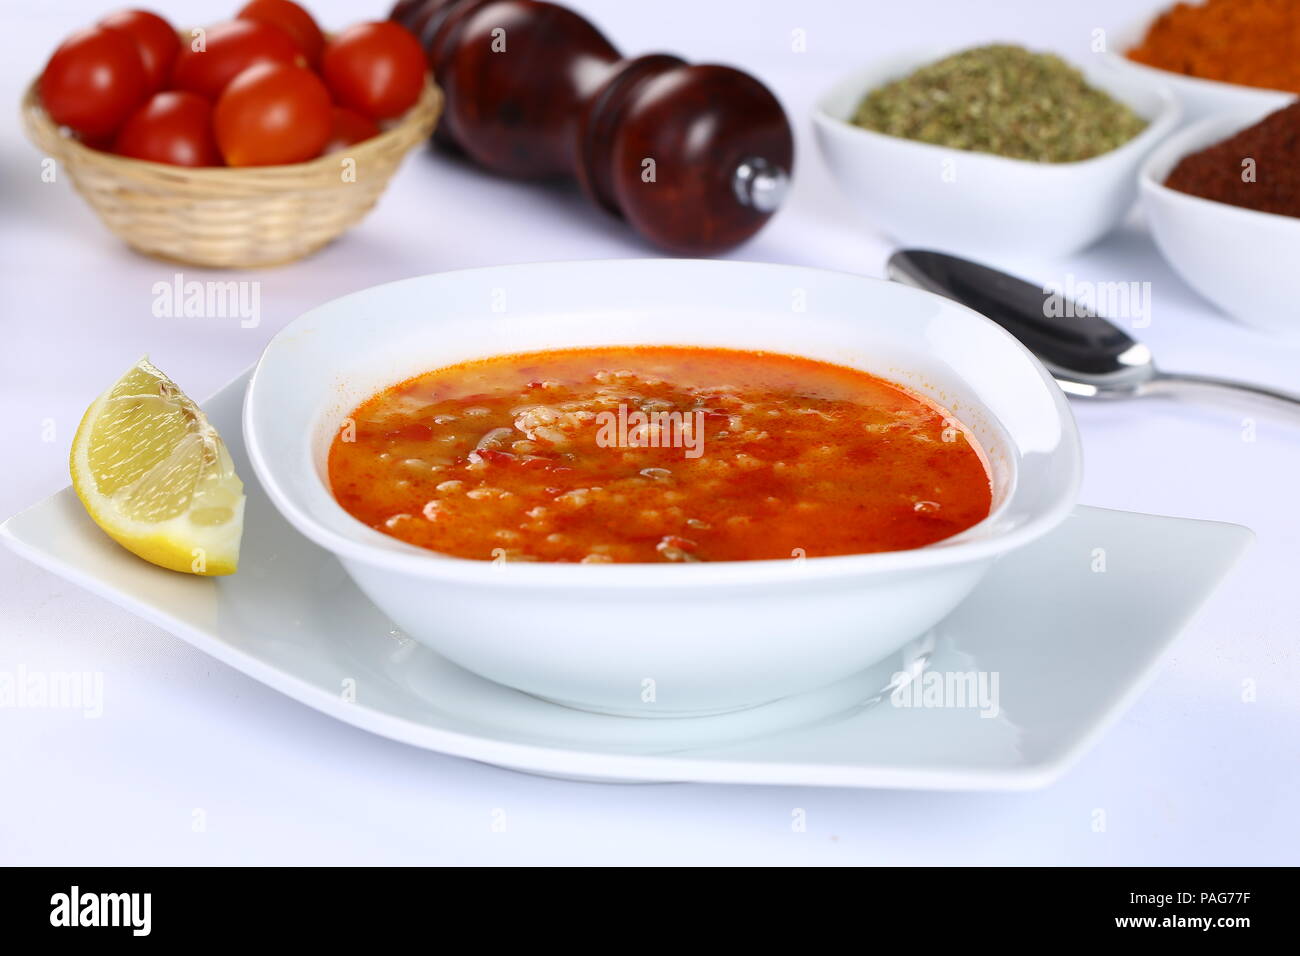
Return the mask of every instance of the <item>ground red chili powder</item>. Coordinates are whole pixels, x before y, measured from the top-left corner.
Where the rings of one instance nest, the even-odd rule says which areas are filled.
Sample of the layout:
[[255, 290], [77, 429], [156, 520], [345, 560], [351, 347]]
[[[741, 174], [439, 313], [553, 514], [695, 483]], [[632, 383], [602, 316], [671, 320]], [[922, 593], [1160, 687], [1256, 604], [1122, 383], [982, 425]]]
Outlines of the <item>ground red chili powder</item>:
[[1259, 211], [1300, 217], [1300, 101], [1296, 101], [1228, 139], [1185, 157], [1174, 168], [1165, 183], [1168, 187], [1197, 196]]
[[1125, 54], [1134, 61], [1176, 73], [1250, 86], [1300, 93], [1300, 3], [1295, 0], [1210, 0], [1202, 4], [1180, 3], [1161, 14], [1151, 25], [1141, 43]]

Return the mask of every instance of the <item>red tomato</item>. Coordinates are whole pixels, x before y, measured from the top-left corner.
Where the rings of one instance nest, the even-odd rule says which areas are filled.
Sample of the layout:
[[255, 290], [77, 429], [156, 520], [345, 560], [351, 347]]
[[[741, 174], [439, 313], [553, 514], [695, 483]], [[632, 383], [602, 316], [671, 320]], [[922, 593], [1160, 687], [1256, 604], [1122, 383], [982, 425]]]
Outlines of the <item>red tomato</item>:
[[256, 65], [243, 72], [228, 85], [215, 107], [214, 124], [217, 143], [229, 166], [261, 166], [302, 162], [318, 156], [330, 137], [332, 126], [332, 106], [327, 88], [313, 72], [299, 66], [275, 63]]
[[119, 132], [113, 145], [113, 152], [132, 158], [187, 167], [219, 166], [223, 163], [212, 128], [212, 104], [204, 97], [185, 91], [167, 91], [156, 94], [127, 120]]
[[56, 123], [70, 127], [84, 138], [94, 140], [111, 136], [148, 95], [147, 77], [138, 47], [130, 35], [118, 30], [95, 27], [72, 34], [55, 52], [47, 64], [39, 82], [39, 92], [44, 109]]
[[311, 65], [318, 64], [325, 40], [322, 32], [310, 13], [291, 0], [251, 0], [237, 15], [237, 19], [257, 21], [278, 27], [292, 38]]
[[[302, 62], [302, 55], [292, 38], [279, 28], [253, 20], [234, 20], [217, 24], [205, 30], [203, 34], [182, 47], [173, 72], [173, 87], [201, 94], [215, 100], [235, 77], [253, 65], [268, 63], [295, 64]], [[202, 40], [202, 49], [196, 49]]]
[[376, 123], [368, 117], [346, 108], [334, 107], [332, 111], [332, 128], [330, 137], [323, 150], [324, 153], [331, 153], [379, 135], [381, 131]]
[[129, 34], [137, 44], [146, 74], [149, 90], [155, 92], [165, 87], [169, 83], [172, 66], [180, 50], [180, 39], [172, 26], [160, 16], [144, 10], [129, 9], [112, 13], [99, 21], [99, 26], [123, 31]]
[[397, 116], [412, 106], [421, 94], [427, 64], [419, 43], [407, 29], [392, 21], [358, 24], [346, 30], [326, 45], [321, 66], [322, 74], [336, 102], [377, 120]]

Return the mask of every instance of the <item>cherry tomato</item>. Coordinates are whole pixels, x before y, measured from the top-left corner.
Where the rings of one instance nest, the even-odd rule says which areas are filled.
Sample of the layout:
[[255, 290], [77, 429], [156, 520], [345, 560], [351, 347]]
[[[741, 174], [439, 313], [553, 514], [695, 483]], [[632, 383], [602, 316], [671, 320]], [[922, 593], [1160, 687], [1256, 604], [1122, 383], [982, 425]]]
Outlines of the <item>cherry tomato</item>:
[[328, 91], [316, 74], [300, 66], [275, 63], [265, 63], [251, 67], [232, 80], [215, 105], [214, 124], [217, 143], [229, 166], [259, 166], [303, 162], [319, 155], [331, 135], [332, 107]]
[[180, 50], [180, 38], [172, 26], [160, 16], [144, 10], [129, 9], [115, 12], [99, 21], [99, 26], [119, 30], [130, 34], [138, 46], [147, 79], [149, 91], [154, 92], [164, 88], [169, 82], [173, 64]]
[[187, 167], [220, 166], [223, 162], [213, 132], [212, 103], [198, 94], [182, 91], [158, 92], [127, 120], [118, 133], [113, 145], [113, 152], [132, 158]]
[[358, 24], [346, 30], [326, 45], [321, 66], [322, 74], [336, 102], [377, 120], [393, 117], [403, 113], [415, 103], [421, 93], [427, 64], [419, 43], [407, 29], [392, 21]]
[[292, 38], [311, 65], [318, 64], [325, 40], [322, 32], [310, 13], [291, 0], [252, 0], [237, 13], [237, 19], [257, 21], [278, 27]]
[[350, 109], [335, 106], [332, 111], [332, 125], [331, 134], [323, 150], [324, 154], [344, 149], [356, 143], [364, 141], [380, 134], [381, 130], [373, 120]]
[[74, 33], [57, 49], [45, 67], [39, 82], [39, 92], [44, 109], [56, 123], [70, 127], [85, 139], [96, 140], [111, 136], [148, 95], [146, 74], [138, 47], [129, 34], [117, 30], [96, 27]]
[[[182, 47], [173, 71], [173, 88], [195, 92], [215, 101], [235, 77], [253, 65], [265, 63], [298, 64], [304, 60], [292, 38], [279, 28], [254, 20], [234, 20], [218, 24], [206, 29], [203, 36]], [[196, 49], [201, 39], [203, 44], [202, 49]]]

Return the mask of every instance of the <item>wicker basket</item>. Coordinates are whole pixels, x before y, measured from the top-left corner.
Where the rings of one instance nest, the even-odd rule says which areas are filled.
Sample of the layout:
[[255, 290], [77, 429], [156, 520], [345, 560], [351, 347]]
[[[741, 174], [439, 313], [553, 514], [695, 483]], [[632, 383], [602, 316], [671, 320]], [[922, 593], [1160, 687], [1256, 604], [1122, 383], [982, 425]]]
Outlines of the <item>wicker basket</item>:
[[[299, 259], [327, 245], [371, 210], [406, 153], [430, 136], [442, 107], [442, 92], [428, 79], [419, 100], [397, 123], [376, 137], [305, 163], [278, 166], [189, 168], [124, 158], [85, 146], [53, 123], [40, 104], [35, 82], [27, 89], [21, 108], [29, 139], [55, 160], [112, 232], [138, 251], [166, 260], [207, 267], [246, 268], [282, 264]], [[346, 181], [341, 163], [345, 157], [355, 161], [354, 181]]]

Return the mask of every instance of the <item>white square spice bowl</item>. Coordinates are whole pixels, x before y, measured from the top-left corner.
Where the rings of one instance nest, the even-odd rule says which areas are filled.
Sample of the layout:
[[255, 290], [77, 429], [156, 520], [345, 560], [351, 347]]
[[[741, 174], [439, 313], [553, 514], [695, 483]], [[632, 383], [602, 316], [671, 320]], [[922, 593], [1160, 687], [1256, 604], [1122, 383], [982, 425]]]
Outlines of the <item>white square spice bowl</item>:
[[1130, 106], [1149, 124], [1137, 137], [1111, 151], [1084, 161], [1061, 163], [1034, 162], [928, 144], [864, 129], [850, 122], [865, 94], [945, 55], [908, 55], [881, 61], [839, 82], [818, 101], [812, 116], [820, 150], [840, 189], [865, 222], [907, 245], [937, 249], [984, 260], [1030, 254], [1049, 257], [1068, 255], [1096, 241], [1122, 220], [1136, 200], [1138, 167], [1153, 148], [1177, 126], [1180, 110], [1175, 98], [1163, 87], [1109, 70], [1084, 70], [1088, 82]]

